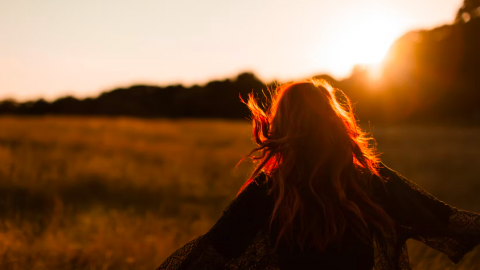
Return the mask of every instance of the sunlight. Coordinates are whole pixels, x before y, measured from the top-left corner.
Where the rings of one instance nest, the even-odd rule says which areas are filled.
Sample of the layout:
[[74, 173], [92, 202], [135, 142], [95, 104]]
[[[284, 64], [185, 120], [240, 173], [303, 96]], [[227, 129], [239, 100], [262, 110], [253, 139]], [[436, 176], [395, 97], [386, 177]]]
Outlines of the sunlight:
[[349, 50], [352, 54], [352, 58], [354, 58], [356, 63], [361, 64], [379, 63], [382, 60], [390, 46], [397, 37], [397, 33], [391, 29], [392, 25], [388, 22], [387, 18], [380, 16], [372, 17], [374, 16], [368, 16], [352, 26], [346, 34], [347, 41], [346, 39], [343, 45], [348, 45], [350, 49]]
[[[348, 21], [344, 20], [339, 22], [336, 28], [335, 38], [330, 43], [331, 58], [329, 62], [332, 62], [333, 68], [333, 73], [342, 74], [346, 77], [355, 65], [368, 66], [371, 70], [372, 78], [379, 78], [381, 74], [380, 64], [390, 47], [396, 39], [400, 37], [404, 30], [402, 20], [396, 15], [394, 11], [386, 9], [365, 7], [354, 10], [356, 11], [348, 16]], [[319, 62], [324, 59], [318, 59]]]
[[374, 63], [366, 66], [368, 77], [369, 75], [370, 80], [375, 81], [379, 80], [382, 76], [382, 64], [380, 63]]

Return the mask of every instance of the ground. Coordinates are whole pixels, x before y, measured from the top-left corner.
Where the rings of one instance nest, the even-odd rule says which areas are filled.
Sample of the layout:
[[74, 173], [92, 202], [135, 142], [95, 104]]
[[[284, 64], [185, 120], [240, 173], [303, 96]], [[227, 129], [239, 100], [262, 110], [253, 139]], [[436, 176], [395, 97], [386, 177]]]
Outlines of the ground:
[[[254, 146], [250, 138], [251, 126], [243, 121], [201, 120], [146, 120], [126, 118], [32, 117], [0, 117], [0, 269], [154, 269], [173, 251], [191, 239], [207, 231], [221, 214], [223, 209], [235, 195], [251, 171], [251, 163], [245, 162], [235, 168], [236, 164]], [[384, 163], [418, 184], [443, 201], [466, 210], [480, 212], [480, 177], [477, 169], [480, 165], [480, 127], [426, 126], [405, 126], [376, 127], [372, 130]], [[458, 265], [454, 265], [443, 255], [420, 244], [409, 242], [409, 252], [413, 269], [471, 269], [480, 263], [480, 248], [468, 254]]]

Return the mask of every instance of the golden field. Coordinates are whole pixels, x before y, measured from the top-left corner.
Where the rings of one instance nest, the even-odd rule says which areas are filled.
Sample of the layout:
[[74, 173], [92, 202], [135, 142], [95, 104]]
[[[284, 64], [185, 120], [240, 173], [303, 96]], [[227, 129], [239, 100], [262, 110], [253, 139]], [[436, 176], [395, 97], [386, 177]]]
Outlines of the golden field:
[[[0, 269], [83, 269], [87, 270], [126, 269], [154, 269], [173, 251], [191, 239], [207, 231], [213, 224], [251, 172], [251, 163], [243, 163], [235, 170], [235, 165], [252, 147], [249, 124], [242, 121], [200, 120], [144, 120], [127, 118], [29, 117], [0, 117]], [[399, 126], [395, 127], [376, 127], [373, 132], [384, 162], [446, 202], [463, 209], [480, 212], [480, 127]], [[457, 265], [453, 265], [445, 256], [423, 245], [412, 242], [408, 246], [413, 269], [480, 269], [480, 248], [471, 252]]]

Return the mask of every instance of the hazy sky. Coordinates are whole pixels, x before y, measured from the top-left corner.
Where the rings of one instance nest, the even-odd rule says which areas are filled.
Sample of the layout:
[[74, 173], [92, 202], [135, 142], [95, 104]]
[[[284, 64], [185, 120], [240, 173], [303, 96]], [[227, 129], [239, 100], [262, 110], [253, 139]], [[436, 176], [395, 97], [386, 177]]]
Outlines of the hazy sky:
[[391, 43], [402, 34], [413, 29], [423, 28], [427, 29], [452, 22], [463, 0], [381, 0], [377, 1], [357, 0], [292, 0], [288, 1], [240, 0], [128, 0], [0, 0], [0, 99], [13, 98], [21, 101], [43, 97], [49, 100], [66, 95], [81, 97], [92, 96], [115, 87], [141, 83], [164, 85], [180, 83], [187, 85], [232, 77], [243, 71], [252, 71], [264, 81], [276, 79], [282, 81], [325, 73], [341, 78], [347, 76], [355, 63], [368, 63], [380, 61]]

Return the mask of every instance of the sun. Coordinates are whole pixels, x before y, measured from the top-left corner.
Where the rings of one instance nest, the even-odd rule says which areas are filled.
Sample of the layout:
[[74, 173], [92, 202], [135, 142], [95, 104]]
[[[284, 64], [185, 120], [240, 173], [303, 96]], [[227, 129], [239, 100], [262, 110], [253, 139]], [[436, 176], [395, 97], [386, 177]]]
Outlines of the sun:
[[331, 45], [329, 49], [332, 55], [333, 73], [342, 73], [345, 75], [352, 70], [355, 65], [362, 65], [368, 67], [378, 67], [392, 44], [402, 34], [404, 25], [394, 11], [376, 6], [377, 7], [365, 7], [356, 9], [352, 12], [343, 18], [349, 18], [339, 21], [335, 27], [335, 34], [332, 40], [330, 41]]

